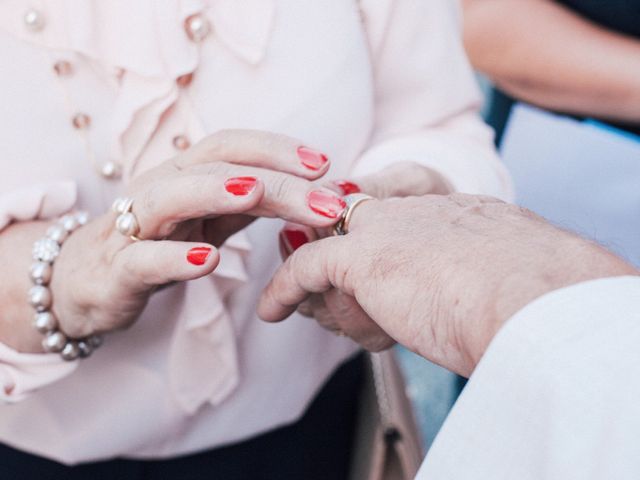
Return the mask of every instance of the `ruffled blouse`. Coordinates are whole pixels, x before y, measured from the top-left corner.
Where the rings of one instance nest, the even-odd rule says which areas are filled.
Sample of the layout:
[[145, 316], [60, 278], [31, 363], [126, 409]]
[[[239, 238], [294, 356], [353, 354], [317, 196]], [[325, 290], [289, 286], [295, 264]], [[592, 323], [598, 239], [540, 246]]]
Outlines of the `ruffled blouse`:
[[[372, 173], [396, 161], [413, 160], [439, 170], [459, 191], [509, 196], [509, 181], [491, 146], [492, 134], [478, 119], [479, 95], [459, 41], [458, 13], [447, 0], [416, 2], [397, 0], [323, 3], [310, 0], [108, 0], [54, 0], [42, 1], [6, 0], [0, 3], [0, 64], [4, 75], [0, 87], [7, 96], [0, 118], [5, 137], [0, 148], [0, 231], [13, 222], [52, 218], [77, 206], [100, 215], [134, 176], [177, 154], [176, 139], [192, 144], [220, 128], [253, 128], [285, 133], [326, 151], [331, 156], [333, 177]], [[221, 250], [221, 264], [210, 277], [165, 289], [155, 295], [134, 328], [109, 335], [105, 346], [84, 362], [63, 363], [56, 355], [21, 354], [0, 343], [0, 397], [14, 405], [0, 407], [0, 442], [68, 463], [115, 456], [147, 457], [170, 456], [237, 441], [296, 419], [331, 372], [357, 348], [348, 340], [336, 338], [301, 316], [276, 326], [261, 324], [254, 314], [258, 294], [279, 262], [276, 243], [278, 221], [260, 221], [230, 238]], [[114, 161], [124, 174], [120, 180], [105, 180], [95, 169]], [[72, 118], [80, 112], [90, 116], [91, 124], [85, 133], [72, 128]], [[52, 66], [63, 60], [73, 67], [70, 75], [56, 76]], [[190, 26], [194, 18], [205, 28], [195, 33]]]

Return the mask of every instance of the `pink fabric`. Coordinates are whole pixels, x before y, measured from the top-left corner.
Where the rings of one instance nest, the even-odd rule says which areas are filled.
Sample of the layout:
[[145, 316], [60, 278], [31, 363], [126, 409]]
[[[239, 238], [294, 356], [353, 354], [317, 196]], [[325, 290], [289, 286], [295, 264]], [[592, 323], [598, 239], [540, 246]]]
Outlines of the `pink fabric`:
[[[313, 0], [108, 0], [50, 0], [46, 1], [6, 0], [0, 3], [0, 70], [0, 90], [6, 94], [0, 116], [4, 142], [0, 142], [0, 229], [14, 221], [49, 218], [77, 206], [98, 215], [105, 211], [130, 178], [176, 154], [171, 139], [180, 133], [194, 142], [221, 128], [252, 128], [285, 133], [326, 152], [332, 160], [331, 177], [371, 173], [392, 162], [409, 159], [422, 162], [442, 172], [459, 190], [509, 197], [510, 185], [493, 149], [491, 134], [478, 118], [479, 94], [461, 48], [455, 8], [450, 0], [372, 0], [357, 2], [317, 2]], [[24, 355], [0, 346], [0, 396], [14, 405], [0, 407], [0, 441], [68, 464], [114, 456], [163, 457], [196, 451], [245, 439], [298, 418], [331, 372], [357, 349], [350, 340], [338, 338], [299, 315], [277, 326], [258, 321], [254, 307], [262, 287], [280, 262], [277, 247], [278, 220], [260, 220], [229, 240], [221, 251], [222, 262], [212, 276], [157, 292], [132, 329], [111, 334], [97, 354], [75, 367], [50, 356]], [[124, 163], [125, 180], [111, 183], [98, 177], [87, 156], [86, 145], [70, 125], [70, 116], [80, 110], [93, 118], [88, 140], [98, 163], [113, 159]], [[200, 44], [190, 41], [183, 28], [187, 16], [201, 12], [212, 24], [212, 34]], [[21, 16], [29, 7], [40, 9], [47, 19], [41, 32], [25, 30]], [[50, 66], [62, 58], [74, 65], [73, 76], [57, 80]], [[185, 90], [176, 84], [177, 77], [194, 72], [194, 82]]]

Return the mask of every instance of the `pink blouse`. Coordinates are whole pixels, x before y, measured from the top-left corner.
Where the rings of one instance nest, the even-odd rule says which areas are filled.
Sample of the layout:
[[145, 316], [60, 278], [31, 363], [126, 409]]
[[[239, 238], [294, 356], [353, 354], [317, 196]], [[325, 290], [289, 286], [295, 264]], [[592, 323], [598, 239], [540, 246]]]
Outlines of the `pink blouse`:
[[[106, 210], [130, 178], [176, 154], [175, 144], [194, 142], [221, 128], [253, 128], [285, 133], [326, 152], [332, 160], [332, 178], [371, 173], [399, 160], [414, 160], [439, 170], [458, 190], [509, 197], [510, 183], [492, 148], [492, 132], [477, 118], [480, 97], [459, 40], [458, 11], [453, 0], [377, 0], [320, 2], [313, 0], [39, 0], [3, 0], [0, 4], [1, 127], [0, 230], [12, 222], [50, 218], [78, 206], [97, 215]], [[357, 350], [350, 340], [336, 337], [302, 316], [273, 326], [257, 320], [255, 307], [260, 291], [280, 262], [277, 245], [278, 220], [260, 220], [228, 241], [221, 251], [222, 263], [210, 277], [164, 289], [155, 295], [137, 323], [129, 330], [108, 335], [104, 346], [86, 361], [65, 364], [55, 355], [21, 354], [0, 343], [0, 397], [12, 405], [0, 405], [0, 442], [68, 464], [119, 456], [141, 458], [173, 456], [239, 441], [297, 419], [334, 369]], [[95, 173], [106, 162], [121, 164], [123, 179], [108, 180]], [[90, 116], [90, 127], [81, 132], [72, 127], [72, 117], [80, 112]], [[56, 75], [52, 65], [64, 60], [71, 68], [67, 75]]]

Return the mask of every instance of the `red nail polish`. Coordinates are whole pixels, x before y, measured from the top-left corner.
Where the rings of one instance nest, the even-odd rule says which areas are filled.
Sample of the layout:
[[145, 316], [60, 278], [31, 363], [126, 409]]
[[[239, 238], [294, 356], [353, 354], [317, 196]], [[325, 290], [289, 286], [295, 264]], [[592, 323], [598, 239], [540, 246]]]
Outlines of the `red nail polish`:
[[209, 247], [195, 247], [188, 251], [187, 255], [187, 259], [191, 264], [199, 266], [205, 264], [210, 254], [212, 249]]
[[308, 193], [307, 197], [308, 205], [314, 212], [329, 218], [336, 218], [343, 212], [346, 207], [345, 202], [340, 198], [334, 194], [323, 190], [315, 190]]
[[282, 231], [285, 241], [285, 245], [291, 253], [310, 241], [304, 231], [296, 230], [292, 230], [286, 229]]
[[345, 180], [339, 180], [332, 182], [341, 189], [344, 195], [356, 193], [360, 193], [361, 191], [360, 187], [356, 184]]
[[328, 160], [327, 156], [315, 150], [302, 146], [297, 149], [297, 153], [303, 165], [312, 170], [319, 170], [325, 166], [329, 160]]
[[226, 190], [234, 195], [239, 196], [245, 196], [251, 193], [255, 188], [258, 180], [254, 177], [247, 176], [245, 177], [239, 177], [231, 178], [226, 181], [224, 185]]

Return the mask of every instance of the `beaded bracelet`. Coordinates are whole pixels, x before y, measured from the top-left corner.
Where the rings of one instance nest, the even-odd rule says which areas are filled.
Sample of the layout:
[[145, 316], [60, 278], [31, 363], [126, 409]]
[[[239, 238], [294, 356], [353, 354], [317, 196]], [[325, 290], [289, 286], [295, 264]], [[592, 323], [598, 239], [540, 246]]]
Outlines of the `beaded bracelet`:
[[45, 236], [34, 243], [32, 255], [35, 262], [30, 267], [30, 277], [34, 285], [30, 289], [28, 294], [29, 302], [36, 311], [33, 322], [34, 327], [45, 336], [42, 342], [43, 349], [49, 353], [59, 353], [64, 360], [69, 361], [87, 357], [102, 344], [102, 337], [94, 334], [80, 339], [70, 339], [59, 329], [57, 320], [51, 310], [52, 302], [52, 296], [48, 285], [51, 279], [53, 264], [60, 252], [61, 246], [71, 233], [87, 223], [88, 215], [84, 212], [76, 212], [62, 217], [48, 229]]

